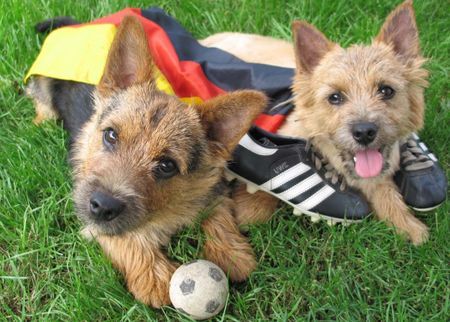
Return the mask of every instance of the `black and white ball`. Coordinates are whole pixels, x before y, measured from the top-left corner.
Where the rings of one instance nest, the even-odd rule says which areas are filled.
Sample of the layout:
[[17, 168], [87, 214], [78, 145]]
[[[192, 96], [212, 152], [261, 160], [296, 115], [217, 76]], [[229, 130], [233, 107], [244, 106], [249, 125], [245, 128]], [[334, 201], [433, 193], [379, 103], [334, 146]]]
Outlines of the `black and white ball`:
[[218, 266], [211, 262], [204, 260], [196, 260], [189, 263], [181, 265], [174, 273], [171, 279], [169, 293], [172, 304], [176, 309], [189, 316], [195, 319], [206, 319], [212, 317], [220, 312], [224, 307], [228, 294], [228, 283], [226, 275]]

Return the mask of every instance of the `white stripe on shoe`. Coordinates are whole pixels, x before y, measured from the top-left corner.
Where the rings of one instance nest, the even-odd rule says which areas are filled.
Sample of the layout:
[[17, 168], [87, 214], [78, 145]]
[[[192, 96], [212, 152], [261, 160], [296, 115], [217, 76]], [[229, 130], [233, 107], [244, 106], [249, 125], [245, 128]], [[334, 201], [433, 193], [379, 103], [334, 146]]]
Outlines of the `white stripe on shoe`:
[[423, 142], [419, 142], [419, 145], [421, 149], [425, 152], [429, 149], [427, 147]]
[[326, 185], [307, 199], [297, 205], [301, 208], [309, 210], [322, 202], [334, 193], [334, 189], [330, 186]]
[[312, 168], [303, 163], [300, 163], [286, 170], [280, 174], [274, 177], [261, 185], [262, 188], [270, 190], [274, 190], [293, 179], [301, 175]]
[[277, 194], [282, 200], [290, 200], [309, 190], [310, 189], [323, 181], [320, 176], [316, 173], [315, 173], [302, 181], [281, 193]]
[[239, 145], [252, 152], [259, 155], [266, 156], [272, 155], [276, 153], [278, 149], [274, 148], [271, 149], [267, 148], [266, 148], [256, 143], [251, 139], [249, 135], [246, 134], [241, 140], [240, 139]]
[[428, 156], [433, 162], [438, 162], [438, 160], [434, 154], [433, 153], [429, 153]]

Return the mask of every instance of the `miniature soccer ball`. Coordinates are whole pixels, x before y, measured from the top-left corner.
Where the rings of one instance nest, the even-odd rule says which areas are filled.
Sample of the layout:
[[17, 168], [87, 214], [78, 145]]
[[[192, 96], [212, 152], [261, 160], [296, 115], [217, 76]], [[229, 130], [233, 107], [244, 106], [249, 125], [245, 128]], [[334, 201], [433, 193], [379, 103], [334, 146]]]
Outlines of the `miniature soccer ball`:
[[170, 284], [169, 293], [171, 301], [174, 307], [181, 312], [195, 319], [206, 319], [212, 317], [221, 311], [225, 304], [228, 293], [228, 283], [227, 278], [223, 271], [216, 265], [211, 262], [204, 260], [196, 260], [179, 267], [174, 273], [171, 279]]

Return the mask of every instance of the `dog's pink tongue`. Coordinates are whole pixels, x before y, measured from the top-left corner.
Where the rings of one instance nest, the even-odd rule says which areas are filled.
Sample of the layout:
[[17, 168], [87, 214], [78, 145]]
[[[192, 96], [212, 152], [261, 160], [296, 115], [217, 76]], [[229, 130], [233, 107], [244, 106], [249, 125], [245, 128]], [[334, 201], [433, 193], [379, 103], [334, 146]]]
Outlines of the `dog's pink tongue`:
[[355, 170], [358, 175], [363, 178], [368, 178], [373, 177], [379, 175], [382, 169], [383, 161], [383, 157], [379, 151], [374, 149], [365, 149], [367, 150], [362, 150], [356, 153], [355, 158]]

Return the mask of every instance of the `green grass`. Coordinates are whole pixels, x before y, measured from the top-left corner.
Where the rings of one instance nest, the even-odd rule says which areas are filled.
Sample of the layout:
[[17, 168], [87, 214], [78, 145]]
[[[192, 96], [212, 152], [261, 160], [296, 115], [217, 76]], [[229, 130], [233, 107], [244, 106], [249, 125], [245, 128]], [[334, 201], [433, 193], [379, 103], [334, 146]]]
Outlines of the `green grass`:
[[[22, 78], [37, 54], [43, 38], [33, 33], [33, 24], [47, 17], [70, 15], [85, 21], [120, 10], [128, 3], [138, 8], [151, 5], [146, 1], [97, 1], [5, 0], [0, 2], [0, 39], [2, 51], [0, 63], [0, 320], [126, 321], [187, 319], [168, 307], [155, 311], [135, 301], [125, 288], [121, 277], [104, 257], [97, 244], [84, 241], [79, 235], [80, 224], [73, 213], [70, 173], [66, 160], [66, 136], [58, 124], [50, 122], [38, 128], [31, 123], [34, 112], [31, 102], [20, 94]], [[325, 223], [311, 224], [307, 219], [294, 217], [289, 208], [282, 208], [268, 224], [250, 227], [250, 237], [260, 265], [247, 282], [232, 286], [226, 309], [216, 319], [232, 321], [267, 320], [410, 321], [446, 321], [450, 320], [449, 263], [449, 201], [438, 210], [421, 217], [431, 229], [431, 241], [420, 247], [414, 247], [383, 224], [374, 220], [347, 227], [328, 227]], [[257, 0], [219, 1], [204, 0], [182, 1], [161, 0], [158, 4], [172, 14], [198, 38], [220, 31], [241, 31], [258, 33], [290, 39], [290, 21], [297, 18], [307, 20], [318, 26], [333, 40], [346, 45], [355, 42], [368, 42], [377, 32], [382, 22], [394, 5], [388, 0], [318, 1], [261, 1]], [[431, 73], [430, 86], [426, 93], [427, 107], [425, 127], [420, 135], [435, 152], [449, 175], [450, 147], [449, 57], [450, 35], [448, 15], [450, 5], [448, 1], [430, 0], [415, 3], [423, 51], [430, 59], [427, 65]], [[191, 241], [201, 237], [195, 229], [182, 231], [171, 247], [172, 256], [182, 262], [200, 256], [201, 248]]]

